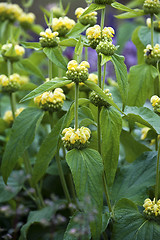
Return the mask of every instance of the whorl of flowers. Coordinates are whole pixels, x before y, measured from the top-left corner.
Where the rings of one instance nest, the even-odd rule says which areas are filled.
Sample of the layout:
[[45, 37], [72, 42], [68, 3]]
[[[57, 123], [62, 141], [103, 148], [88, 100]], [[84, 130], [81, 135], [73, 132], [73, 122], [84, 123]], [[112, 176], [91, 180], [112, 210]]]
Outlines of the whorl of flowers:
[[116, 0], [95, 0], [95, 3], [98, 4], [108, 4], [109, 5], [115, 1]]
[[[9, 125], [11, 125], [13, 122], [13, 116], [12, 111], [8, 110], [10, 111], [6, 111], [3, 117], [3, 120]], [[15, 113], [15, 117], [16, 117], [25, 109], [22, 107], [20, 108], [18, 108]]]
[[20, 15], [24, 12], [23, 11], [17, 4], [10, 4], [3, 2], [1, 3], [0, 4], [0, 20], [3, 21], [8, 20], [12, 22], [13, 22], [19, 19]]
[[55, 31], [59, 33], [59, 36], [64, 36], [72, 29], [75, 24], [75, 21], [71, 19], [66, 16], [65, 17], [55, 18], [53, 18], [52, 23], [52, 27], [53, 31]]
[[153, 95], [150, 100], [151, 103], [153, 107], [154, 111], [154, 112], [159, 113], [160, 113], [160, 99], [157, 95]]
[[89, 41], [90, 46], [94, 49], [95, 49], [100, 42], [101, 41], [106, 41], [104, 40], [111, 41], [114, 36], [115, 32], [113, 28], [111, 27], [105, 27], [102, 31], [101, 33], [101, 27], [99, 25], [95, 25], [95, 26], [88, 28], [86, 32], [86, 35]]
[[147, 64], [153, 64], [157, 62], [159, 59], [160, 61], [160, 45], [158, 44], [156, 44], [152, 49], [152, 47], [149, 43], [146, 48], [145, 50], [144, 48], [144, 57]]
[[90, 66], [88, 62], [86, 61], [82, 61], [79, 65], [76, 60], [71, 60], [68, 64], [67, 66], [68, 70], [66, 73], [67, 78], [73, 81], [74, 82], [80, 83], [81, 82], [85, 82], [88, 78], [88, 68], [90, 68]]
[[78, 20], [79, 18], [80, 23], [84, 25], [86, 25], [90, 24], [90, 26], [94, 26], [95, 25], [97, 21], [97, 17], [95, 16], [97, 16], [97, 12], [92, 12], [81, 17], [82, 14], [86, 11], [88, 7], [84, 9], [82, 8], [77, 8], [75, 12], [75, 14], [77, 18]]
[[35, 19], [35, 14], [31, 13], [27, 13], [23, 12], [19, 17], [18, 20], [20, 23], [22, 27], [27, 28], [28, 28], [34, 23]]
[[[102, 98], [94, 91], [92, 91], [89, 98], [92, 103], [96, 106], [103, 106], [108, 107], [111, 105], [102, 99], [104, 98]], [[109, 93], [109, 89], [105, 89], [103, 92], [111, 99], [113, 99], [112, 96], [112, 95], [113, 94]]]
[[10, 60], [12, 62], [17, 61], [24, 55], [25, 51], [25, 49], [21, 46], [17, 44], [15, 45], [11, 43], [6, 43], [8, 44], [4, 44], [1, 49], [1, 53], [5, 60]]
[[13, 74], [8, 77], [5, 75], [0, 75], [0, 86], [2, 87], [2, 91], [7, 92], [14, 92], [18, 90], [19, 90], [20, 86], [20, 75], [16, 73]]
[[149, 216], [158, 217], [160, 216], [160, 200], [158, 200], [156, 204], [155, 199], [155, 197], [152, 202], [151, 199], [148, 198], [146, 199], [145, 200], [143, 206], [145, 209], [143, 212]]
[[49, 28], [48, 28], [44, 31], [46, 32], [41, 32], [40, 35], [41, 37], [39, 38], [41, 46], [44, 47], [54, 47], [58, 45], [59, 38], [57, 36], [60, 34], [57, 32], [51, 32], [53, 31]]
[[44, 93], [34, 98], [34, 102], [41, 108], [46, 111], [50, 111], [51, 112], [60, 110], [62, 108], [65, 98], [65, 96], [62, 89], [61, 88], [57, 88], [53, 91], [55, 92], [47, 91], [49, 92], [44, 92]]
[[143, 9], [146, 14], [158, 14], [160, 11], [160, 4], [159, 0], [145, 0], [143, 5]]
[[86, 147], [89, 142], [89, 140], [91, 136], [91, 132], [89, 128], [85, 127], [78, 128], [77, 130], [74, 129], [70, 127], [69, 128], [65, 128], [62, 132], [63, 137], [62, 138], [63, 143], [67, 150], [70, 150], [74, 148], [81, 149]]

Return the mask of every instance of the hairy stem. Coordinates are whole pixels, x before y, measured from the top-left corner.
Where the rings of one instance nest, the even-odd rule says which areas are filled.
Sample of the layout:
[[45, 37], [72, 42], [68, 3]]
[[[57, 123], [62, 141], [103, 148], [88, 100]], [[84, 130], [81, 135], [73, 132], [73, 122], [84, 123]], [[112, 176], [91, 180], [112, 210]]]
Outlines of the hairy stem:
[[75, 112], [75, 132], [77, 130], [78, 126], [78, 105], [79, 91], [79, 83], [75, 83], [75, 110], [74, 108]]
[[[160, 146], [159, 144], [158, 151], [157, 159], [156, 174], [156, 179], [155, 194], [155, 201], [157, 204], [159, 189], [159, 165], [160, 151]], [[157, 137], [158, 139], [158, 136]]]
[[16, 106], [15, 96], [14, 93], [10, 93], [10, 103], [13, 117], [13, 120], [15, 120], [15, 116]]
[[49, 80], [53, 79], [52, 78], [52, 70], [53, 66], [52, 61], [48, 59], [48, 72]]
[[103, 90], [104, 90], [105, 80], [106, 73], [106, 69], [107, 63], [105, 63], [104, 66], [103, 78], [102, 89]]
[[153, 14], [151, 14], [151, 43], [152, 49], [154, 46], [154, 32], [153, 19]]

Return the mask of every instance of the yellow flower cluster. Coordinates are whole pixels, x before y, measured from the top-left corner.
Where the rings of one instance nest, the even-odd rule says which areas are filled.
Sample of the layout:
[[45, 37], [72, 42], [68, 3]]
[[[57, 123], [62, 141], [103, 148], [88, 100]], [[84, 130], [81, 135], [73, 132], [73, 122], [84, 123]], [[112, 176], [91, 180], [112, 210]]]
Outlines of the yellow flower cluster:
[[[4, 44], [1, 49], [2, 56], [3, 56], [5, 60], [16, 61], [17, 61], [24, 55], [25, 51], [25, 50], [22, 46], [18, 45], [19, 44], [14, 45], [11, 43], [6, 43], [8, 44]], [[13, 52], [12, 50], [13, 48]]]
[[13, 21], [18, 20], [20, 16], [23, 12], [23, 10], [16, 4], [10, 4], [3, 2], [1, 3], [0, 4], [0, 19], [3, 21], [9, 19], [7, 20]]
[[151, 103], [155, 112], [158, 113], [160, 113], [160, 99], [157, 95], [153, 95], [150, 100]]
[[91, 24], [89, 25], [93, 26], [95, 25], [97, 21], [97, 17], [95, 16], [97, 16], [97, 12], [92, 12], [81, 17], [81, 16], [88, 8], [88, 7], [84, 9], [82, 8], [77, 8], [75, 12], [75, 14], [77, 18], [78, 20], [79, 18], [80, 23], [84, 24], [82, 25], [86, 25]]
[[58, 45], [59, 38], [57, 36], [60, 34], [57, 32], [51, 32], [53, 31], [49, 28], [48, 28], [44, 31], [46, 32], [41, 32], [40, 35], [41, 37], [39, 39], [42, 47], [54, 47]]
[[159, 59], [160, 61], [160, 45], [158, 44], [156, 44], [152, 49], [152, 47], [149, 43], [146, 48], [145, 50], [144, 48], [144, 56], [146, 63], [151, 64], [156, 63]]
[[0, 84], [2, 87], [2, 91], [8, 92], [12, 92], [17, 91], [20, 87], [20, 75], [16, 73], [13, 74], [8, 77], [5, 75], [0, 75]]
[[85, 127], [78, 128], [77, 130], [74, 129], [70, 127], [69, 128], [65, 128], [62, 132], [63, 138], [62, 136], [62, 140], [64, 144], [64, 146], [68, 149], [66, 150], [70, 150], [74, 148], [82, 149], [82, 148], [86, 147], [87, 143], [91, 136], [91, 132], [89, 128]]
[[72, 29], [75, 24], [75, 21], [71, 19], [69, 19], [66, 15], [65, 17], [55, 18], [53, 18], [52, 23], [52, 27], [53, 31], [57, 31], [59, 34], [59, 36], [64, 36]]
[[57, 111], [62, 107], [62, 106], [65, 99], [65, 96], [62, 89], [61, 88], [57, 88], [53, 91], [55, 92], [48, 91], [50, 92], [45, 92], [39, 96], [38, 96], [34, 98], [34, 102], [40, 106], [43, 110], [48, 111], [52, 111], [50, 112]]
[[89, 73], [88, 80], [89, 80], [97, 84], [98, 82], [98, 75], [91, 73], [90, 75]]
[[[3, 120], [9, 125], [11, 125], [13, 122], [13, 116], [12, 111], [8, 110], [10, 111], [6, 111], [4, 115]], [[18, 109], [17, 109], [15, 113], [15, 117], [16, 117], [25, 109], [22, 107]]]
[[68, 70], [66, 73], [68, 79], [72, 80], [74, 82], [80, 82], [78, 83], [86, 81], [88, 78], [88, 68], [90, 68], [90, 66], [88, 62], [86, 61], [82, 61], [79, 65], [78, 62], [75, 60], [71, 60], [68, 64], [67, 66]]
[[35, 15], [32, 13], [27, 13], [23, 12], [19, 17], [18, 19], [22, 27], [23, 26], [25, 28], [31, 27], [29, 26], [34, 23], [35, 19]]
[[160, 200], [158, 200], [156, 204], [155, 199], [155, 197], [152, 202], [151, 199], [148, 198], [146, 199], [145, 200], [143, 206], [145, 208], [144, 213], [145, 213], [150, 216], [156, 216], [154, 217], [160, 216]]
[[113, 28], [111, 27], [105, 27], [102, 31], [101, 33], [101, 27], [99, 25], [95, 25], [95, 26], [88, 28], [86, 32], [86, 35], [89, 41], [91, 47], [95, 49], [101, 40], [104, 41], [104, 40], [111, 41], [114, 36], [115, 32]]

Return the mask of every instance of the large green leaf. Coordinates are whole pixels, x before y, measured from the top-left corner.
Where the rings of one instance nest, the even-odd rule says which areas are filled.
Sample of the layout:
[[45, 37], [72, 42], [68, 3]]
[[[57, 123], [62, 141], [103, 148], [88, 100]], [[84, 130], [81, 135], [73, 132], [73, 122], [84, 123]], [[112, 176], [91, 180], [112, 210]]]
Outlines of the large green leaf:
[[67, 48], [67, 46], [71, 47], [75, 47], [78, 41], [78, 40], [74, 38], [70, 38], [68, 39], [64, 39], [61, 41], [59, 43], [60, 46], [66, 46]]
[[135, 18], [136, 17], [145, 15], [144, 11], [139, 9], [134, 9], [134, 11], [131, 11], [114, 16], [119, 19], [126, 19]]
[[55, 89], [56, 88], [62, 87], [66, 85], [67, 84], [71, 83], [71, 80], [67, 80], [63, 78], [55, 78], [42, 84], [35, 89], [24, 97], [20, 102], [21, 102], [32, 99], [33, 98], [41, 94], [46, 91], [50, 91]]
[[35, 223], [40, 223], [45, 220], [48, 221], [52, 218], [54, 213], [56, 209], [55, 210], [55, 205], [54, 207], [52, 206], [48, 206], [40, 210], [35, 211], [31, 211], [29, 214], [27, 221], [27, 223], [23, 225], [23, 227], [21, 229], [21, 234], [19, 240], [27, 240], [27, 233], [31, 225]]
[[103, 184], [102, 180], [103, 168], [102, 160], [100, 155], [97, 151], [92, 149], [86, 148], [87, 149], [80, 150], [74, 149], [68, 152], [66, 156], [66, 159], [72, 173], [78, 198], [83, 201], [85, 198], [89, 196], [94, 208], [95, 208], [99, 211], [97, 218], [94, 222], [93, 225], [91, 223], [91, 230], [93, 237], [93, 239], [99, 239], [99, 236], [101, 231], [102, 223], [101, 214], [103, 202]]
[[85, 26], [79, 22], [77, 23], [76, 23], [74, 27], [66, 34], [67, 37], [72, 38], [79, 36], [80, 34], [86, 30], [89, 26], [90, 25]]
[[5, 185], [2, 177], [0, 177], [0, 203], [9, 201], [10, 200], [15, 196], [16, 196], [18, 192], [22, 189], [23, 184], [25, 180], [24, 172], [22, 171], [13, 171], [11, 175], [8, 179], [7, 187], [6, 185]]
[[4, 131], [7, 127], [7, 123], [3, 120], [5, 119], [0, 118], [0, 134], [4, 132]]
[[21, 45], [26, 48], [38, 50], [42, 49], [41, 44], [38, 42], [21, 42]]
[[45, 47], [43, 50], [43, 51], [49, 59], [50, 60], [57, 66], [60, 68], [61, 68], [66, 71], [67, 69], [67, 65], [65, 60], [62, 54], [62, 52], [60, 48], [60, 47], [49, 48]]
[[[151, 44], [151, 29], [145, 26], [141, 26], [138, 32], [138, 34], [139, 38], [143, 45], [148, 46], [146, 45]], [[154, 31], [154, 45], [156, 44], [160, 44], [160, 36], [159, 32]]]
[[100, 4], [91, 4], [81, 16], [81, 17], [85, 15], [93, 12], [94, 11], [100, 10], [105, 8], [106, 7], [105, 3], [104, 5]]
[[157, 152], [147, 152], [143, 154], [136, 160], [133, 163], [127, 164], [119, 169], [117, 173], [113, 187], [112, 186], [111, 198], [113, 201], [117, 201], [122, 198], [128, 198], [134, 201], [138, 204], [143, 204], [145, 198], [147, 198], [148, 194], [148, 188], [155, 185], [156, 173], [156, 168]]
[[30, 60], [26, 59], [22, 59], [22, 60], [17, 62], [16, 64], [15, 62], [16, 68], [20, 69], [18, 70], [23, 70], [29, 73], [30, 74], [32, 74], [42, 79], [43, 80], [45, 80], [45, 78], [37, 66], [33, 64]]
[[155, 221], [146, 219], [139, 211], [136, 205], [131, 201], [127, 199], [121, 199], [116, 205], [114, 209], [114, 214], [115, 222], [113, 225], [113, 231], [112, 240], [155, 240], [159, 239], [160, 235], [160, 225]]
[[144, 107], [139, 107], [141, 108], [135, 107], [131, 107], [127, 106], [125, 109], [125, 114], [127, 115], [123, 117], [129, 120], [129, 121], [136, 122], [140, 123], [148, 127], [153, 129], [157, 134], [160, 134], [160, 123], [159, 125], [160, 117], [158, 115], [148, 108]]
[[157, 76], [158, 76], [158, 72], [156, 68], [154, 66], [145, 64], [141, 64], [143, 65], [137, 65], [130, 68], [129, 79], [129, 87], [128, 100], [127, 105], [134, 106], [143, 106], [146, 100], [151, 98], [150, 97], [154, 94], [154, 81]]
[[114, 66], [116, 74], [116, 76], [119, 88], [122, 100], [124, 105], [126, 105], [127, 100], [128, 96], [128, 84], [127, 69], [125, 64], [124, 63], [124, 57], [122, 56], [120, 56], [116, 54], [115, 54], [113, 55], [112, 56], [112, 60], [111, 60]]
[[109, 109], [105, 108], [102, 109], [101, 116], [101, 123], [102, 141], [101, 146], [102, 152], [102, 156], [107, 182], [108, 185], [112, 185], [114, 180], [115, 174], [117, 169], [119, 153], [120, 135], [122, 128], [122, 118], [120, 114], [114, 108], [110, 107]]
[[132, 162], [144, 152], [147, 151], [151, 151], [151, 149], [139, 142], [135, 140], [133, 136], [128, 132], [124, 130], [121, 133], [121, 142], [124, 148], [126, 157], [126, 160], [131, 163]]
[[141, 26], [137, 27], [134, 31], [132, 35], [132, 40], [135, 45], [137, 49], [137, 52], [138, 64], [140, 64], [144, 63], [144, 55], [143, 51], [145, 47], [142, 43], [139, 38], [138, 33], [141, 27], [139, 27]]
[[12, 129], [11, 133], [10, 138], [6, 146], [2, 161], [1, 170], [3, 178], [6, 184], [9, 176], [15, 166], [17, 162], [19, 157], [21, 157], [24, 152], [29, 146], [32, 142], [34, 138], [36, 129], [39, 123], [43, 116], [43, 112], [39, 109], [35, 108], [28, 108], [24, 110], [20, 113], [20, 114], [15, 120]]
[[87, 80], [86, 82], [85, 80], [85, 84], [92, 90], [93, 90], [101, 97], [107, 102], [111, 105], [113, 106], [119, 111], [123, 113], [119, 107], [115, 104], [113, 100], [108, 97], [102, 90], [99, 86], [92, 81]]

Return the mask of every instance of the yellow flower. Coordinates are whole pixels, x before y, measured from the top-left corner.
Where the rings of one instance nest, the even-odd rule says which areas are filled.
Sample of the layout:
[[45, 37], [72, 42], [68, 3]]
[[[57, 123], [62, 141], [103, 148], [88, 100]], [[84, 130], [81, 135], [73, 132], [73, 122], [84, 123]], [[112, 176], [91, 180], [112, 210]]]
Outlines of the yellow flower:
[[71, 60], [68, 64], [67, 66], [68, 70], [72, 70], [76, 69], [76, 68], [78, 65], [77, 61], [73, 60]]
[[24, 23], [33, 24], [35, 20], [35, 15], [32, 13], [25, 13], [23, 12], [19, 17], [18, 19], [20, 23]]
[[156, 217], [159, 216], [160, 216], [160, 200], [158, 200], [156, 204], [155, 199], [155, 197], [152, 202], [151, 199], [147, 198], [144, 202], [143, 206], [145, 209], [144, 208], [144, 213], [145, 213], [150, 216], [151, 216], [151, 215]]
[[150, 100], [151, 103], [153, 107], [157, 104], [155, 103], [159, 103], [160, 102], [160, 98], [156, 95], [153, 95]]
[[89, 73], [88, 80], [92, 81], [97, 84], [98, 82], [98, 76], [95, 74], [91, 73], [90, 75]]
[[81, 8], [77, 8], [75, 12], [76, 17], [78, 18], [82, 15], [85, 10], [86, 9]]
[[141, 133], [142, 133], [141, 138], [141, 140], [143, 140], [147, 137], [148, 131], [151, 129], [147, 127], [143, 127], [145, 128], [142, 128]]
[[151, 18], [147, 18], [146, 21], [146, 25], [149, 27], [147, 28], [151, 28]]
[[9, 125], [13, 122], [13, 118], [12, 111], [6, 111], [3, 118], [5, 122], [9, 124]]
[[4, 75], [0, 75], [0, 85], [4, 86], [8, 85], [9, 81], [8, 77], [7, 76], [3, 74]]
[[18, 108], [15, 113], [16, 118], [24, 109], [24, 107], [20, 107], [22, 108]]
[[88, 39], [96, 39], [101, 37], [101, 27], [98, 25], [96, 25], [87, 29], [86, 34]]
[[23, 56], [25, 52], [25, 50], [22, 46], [16, 45], [15, 46], [15, 51], [18, 56]]
[[102, 34], [104, 37], [107, 36], [107, 38], [111, 38], [114, 37], [115, 32], [113, 28], [111, 27], [106, 27], [102, 30]]
[[79, 66], [80, 66], [81, 69], [81, 67], [90, 68], [90, 64], [86, 61], [82, 61]]
[[57, 31], [61, 37], [62, 36], [63, 36], [72, 29], [75, 24], [75, 21], [65, 16], [66, 17], [60, 17], [59, 19], [57, 18], [53, 18], [52, 23], [52, 27], [53, 31]]

